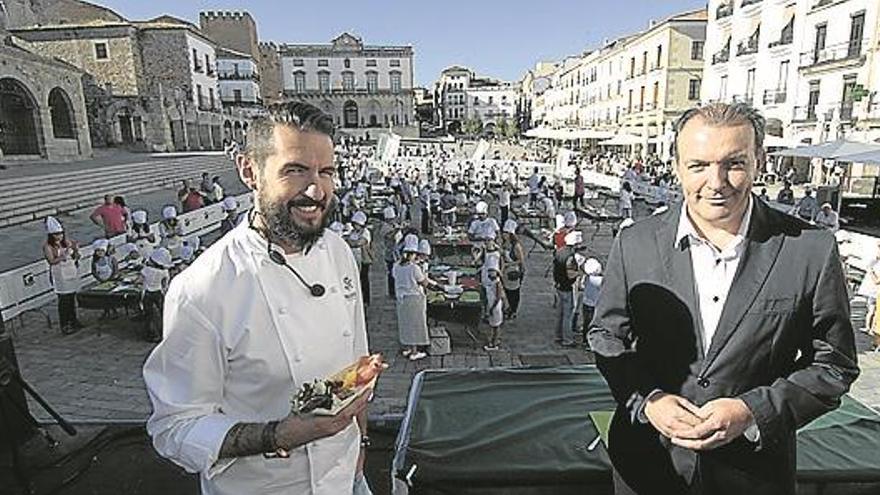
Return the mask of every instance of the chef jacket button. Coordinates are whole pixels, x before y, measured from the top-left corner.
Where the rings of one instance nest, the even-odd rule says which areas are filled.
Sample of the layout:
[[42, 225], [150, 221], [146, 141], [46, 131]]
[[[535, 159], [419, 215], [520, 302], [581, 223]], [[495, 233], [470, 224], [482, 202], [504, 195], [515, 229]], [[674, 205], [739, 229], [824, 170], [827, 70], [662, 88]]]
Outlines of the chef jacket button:
[[709, 380], [705, 378], [699, 378], [697, 382], [698, 385], [703, 388], [708, 388], [710, 384]]
[[285, 307], [281, 307], [278, 309], [278, 313], [281, 315], [286, 315], [287, 313], [287, 308]]
[[352, 334], [351, 330], [347, 329], [343, 331], [342, 335], [345, 336], [351, 336]]

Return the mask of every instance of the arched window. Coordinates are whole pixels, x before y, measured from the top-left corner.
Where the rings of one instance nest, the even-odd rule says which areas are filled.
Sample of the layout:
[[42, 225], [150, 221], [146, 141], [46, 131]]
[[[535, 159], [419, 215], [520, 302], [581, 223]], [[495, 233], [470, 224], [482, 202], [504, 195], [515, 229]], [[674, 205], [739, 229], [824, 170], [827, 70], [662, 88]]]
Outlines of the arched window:
[[0, 147], [4, 155], [35, 155], [40, 154], [40, 137], [37, 133], [39, 128], [35, 102], [31, 93], [23, 84], [12, 78], [0, 79], [0, 132]]
[[75, 139], [75, 134], [74, 120], [71, 106], [67, 94], [59, 87], [52, 89], [49, 95], [49, 107], [54, 137], [61, 139]]

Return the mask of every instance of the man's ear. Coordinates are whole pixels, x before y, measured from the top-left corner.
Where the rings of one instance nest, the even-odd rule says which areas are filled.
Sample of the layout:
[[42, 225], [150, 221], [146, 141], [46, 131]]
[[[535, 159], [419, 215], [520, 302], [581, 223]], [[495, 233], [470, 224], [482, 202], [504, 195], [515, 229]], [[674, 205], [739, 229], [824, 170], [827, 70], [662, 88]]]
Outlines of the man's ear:
[[241, 180], [250, 190], [257, 190], [258, 186], [258, 175], [257, 166], [253, 159], [248, 154], [241, 153], [236, 156], [236, 166]]

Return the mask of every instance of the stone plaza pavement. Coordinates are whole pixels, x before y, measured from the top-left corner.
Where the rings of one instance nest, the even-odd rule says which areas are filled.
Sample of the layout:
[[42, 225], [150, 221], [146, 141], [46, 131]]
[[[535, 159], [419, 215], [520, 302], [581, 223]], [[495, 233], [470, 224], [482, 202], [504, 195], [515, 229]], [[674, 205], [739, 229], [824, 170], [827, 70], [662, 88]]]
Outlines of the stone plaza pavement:
[[[43, 315], [32, 313], [7, 323], [7, 331], [11, 331], [23, 377], [54, 407], [69, 420], [83, 422], [144, 421], [151, 411], [141, 375], [141, 366], [153, 346], [141, 340], [138, 324], [123, 316], [116, 320], [99, 321], [100, 312], [81, 310], [81, 317], [88, 327], [73, 335], [62, 336], [56, 325], [49, 328]], [[524, 282], [519, 318], [504, 323], [502, 335], [503, 345], [500, 351], [487, 352], [482, 349], [483, 341], [475, 343], [468, 338], [459, 324], [445, 323], [453, 339], [453, 353], [446, 356], [433, 356], [413, 363], [399, 356], [394, 303], [386, 294], [384, 263], [373, 264], [371, 273], [372, 303], [366, 311], [371, 350], [384, 353], [391, 366], [380, 378], [370, 413], [375, 418], [393, 418], [404, 411], [410, 383], [414, 373], [429, 368], [481, 368], [499, 366], [581, 364], [592, 362], [592, 357], [581, 349], [564, 349], [554, 343], [555, 311], [553, 307], [554, 293], [550, 271], [551, 254], [539, 247], [531, 251], [534, 242], [522, 237], [528, 256], [528, 272]], [[870, 338], [856, 331], [863, 373], [852, 389], [853, 396], [880, 410], [880, 353], [869, 352]], [[606, 224], [589, 244], [590, 254], [604, 261], [611, 243], [611, 230]], [[48, 414], [31, 401], [31, 411], [39, 420], [49, 420]], [[589, 241], [593, 227], [583, 220], [580, 225]], [[56, 322], [54, 304], [44, 308]], [[483, 337], [488, 328], [484, 323], [476, 332]]]

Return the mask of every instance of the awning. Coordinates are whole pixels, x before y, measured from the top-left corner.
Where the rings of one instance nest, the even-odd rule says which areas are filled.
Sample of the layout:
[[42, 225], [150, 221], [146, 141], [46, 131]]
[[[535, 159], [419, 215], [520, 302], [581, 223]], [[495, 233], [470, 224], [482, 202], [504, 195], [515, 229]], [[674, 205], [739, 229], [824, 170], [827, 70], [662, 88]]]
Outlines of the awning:
[[847, 155], [838, 157], [837, 160], [841, 161], [857, 163], [867, 163], [880, 164], [880, 151], [870, 151], [872, 152], [859, 153], [851, 155]]
[[[853, 155], [874, 152], [880, 152], [880, 145], [867, 143], [842, 140], [837, 140], [814, 145], [781, 150], [769, 154], [773, 156], [783, 156], [813, 158], [836, 159], [848, 155]], [[853, 161], [848, 159], [845, 161]]]
[[773, 147], [778, 148], [791, 148], [795, 147], [798, 143], [794, 141], [780, 137], [771, 135], [765, 135], [763, 143], [764, 148], [769, 148]]
[[616, 135], [609, 139], [599, 142], [599, 144], [606, 145], [620, 145], [624, 146], [631, 145], [642, 144], [645, 140], [641, 136], [637, 136], [630, 134], [625, 133], [621, 133]]

